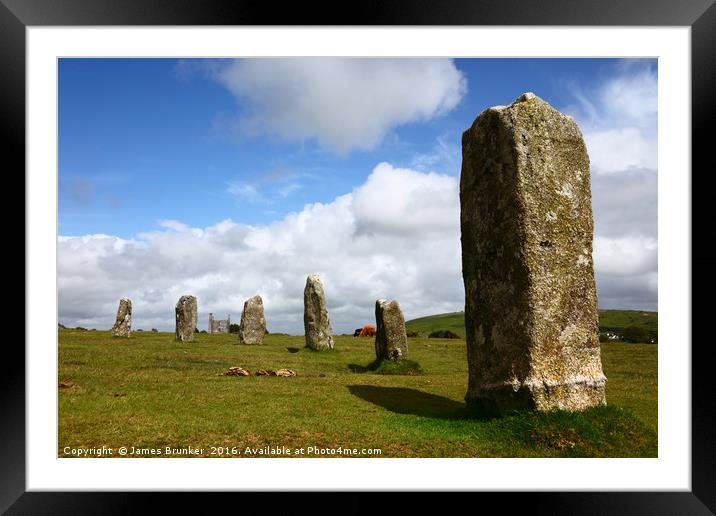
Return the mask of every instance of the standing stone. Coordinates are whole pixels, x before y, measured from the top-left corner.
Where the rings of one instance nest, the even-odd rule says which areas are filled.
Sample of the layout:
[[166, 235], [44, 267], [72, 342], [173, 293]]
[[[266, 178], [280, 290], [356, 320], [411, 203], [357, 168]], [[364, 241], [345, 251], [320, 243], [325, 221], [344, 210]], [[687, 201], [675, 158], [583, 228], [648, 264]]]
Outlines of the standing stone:
[[318, 275], [312, 274], [308, 276], [304, 292], [304, 326], [305, 330], [306, 346], [315, 350], [334, 349], [333, 334], [330, 323], [328, 311], [326, 306], [324, 290]]
[[264, 315], [264, 309], [262, 299], [259, 295], [256, 295], [245, 301], [239, 327], [239, 342], [243, 344], [262, 344], [263, 338], [266, 332], [266, 321]]
[[375, 347], [376, 355], [379, 360], [386, 359], [396, 361], [407, 358], [407, 339], [404, 316], [399, 304], [396, 300], [389, 301], [382, 299], [376, 300], [375, 311], [376, 320]]
[[196, 297], [191, 295], [184, 295], [178, 301], [175, 309], [176, 315], [176, 339], [185, 342], [192, 341], [194, 336], [198, 319], [197, 304]]
[[111, 330], [113, 336], [120, 337], [130, 337], [131, 330], [132, 304], [130, 299], [126, 298], [120, 299], [115, 323]]
[[559, 112], [532, 93], [524, 93], [509, 106], [497, 106], [483, 111], [462, 137], [463, 160], [460, 183], [462, 262], [466, 301], [465, 310], [469, 374], [466, 401], [488, 410], [504, 413], [515, 409], [574, 410], [605, 404], [605, 377], [602, 370], [598, 332], [597, 300], [592, 259], [593, 224], [591, 202], [589, 159], [581, 133], [574, 119]]

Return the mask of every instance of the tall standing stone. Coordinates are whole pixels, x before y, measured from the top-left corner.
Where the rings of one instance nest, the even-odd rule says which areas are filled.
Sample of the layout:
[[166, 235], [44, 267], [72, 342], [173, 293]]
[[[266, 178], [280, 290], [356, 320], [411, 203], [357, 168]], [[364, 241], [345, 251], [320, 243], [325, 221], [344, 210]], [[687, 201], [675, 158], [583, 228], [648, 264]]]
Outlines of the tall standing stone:
[[266, 332], [266, 323], [262, 298], [258, 295], [256, 295], [245, 301], [239, 327], [239, 342], [243, 344], [262, 344], [263, 338]]
[[532, 93], [524, 93], [509, 106], [492, 107], [482, 112], [462, 137], [463, 160], [460, 183], [462, 262], [466, 301], [465, 310], [469, 373], [466, 400], [486, 409], [503, 413], [516, 409], [554, 410], [578, 410], [605, 403], [605, 377], [602, 370], [598, 332], [597, 300], [592, 259], [593, 223], [591, 201], [589, 159], [581, 133], [573, 118], [562, 114]]
[[375, 305], [376, 328], [375, 341], [375, 349], [377, 358], [381, 360], [386, 359], [396, 361], [407, 358], [407, 339], [404, 316], [399, 304], [396, 300], [388, 301], [384, 299], [378, 299]]
[[334, 349], [333, 334], [326, 305], [323, 286], [318, 275], [312, 274], [308, 276], [304, 292], [304, 326], [305, 330], [306, 346], [315, 350]]
[[194, 332], [197, 326], [198, 317], [196, 297], [191, 295], [184, 295], [179, 300], [176, 305], [175, 311], [176, 315], [176, 339], [185, 342], [192, 341], [194, 336]]
[[122, 337], [130, 337], [131, 332], [132, 304], [131, 300], [127, 298], [122, 298], [119, 302], [118, 310], [116, 316], [116, 320], [111, 330], [113, 336]]

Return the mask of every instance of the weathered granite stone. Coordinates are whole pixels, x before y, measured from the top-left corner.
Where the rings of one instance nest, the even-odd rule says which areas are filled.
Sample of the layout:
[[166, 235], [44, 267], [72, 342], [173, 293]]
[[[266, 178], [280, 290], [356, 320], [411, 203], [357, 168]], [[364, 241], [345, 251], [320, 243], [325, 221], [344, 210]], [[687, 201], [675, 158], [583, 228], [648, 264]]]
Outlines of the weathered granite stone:
[[605, 403], [605, 377], [602, 370], [598, 337], [597, 301], [592, 258], [593, 223], [591, 201], [589, 159], [581, 133], [573, 118], [562, 114], [532, 93], [524, 93], [509, 106], [492, 107], [482, 112], [462, 137], [463, 160], [460, 183], [462, 262], [466, 301], [465, 310], [469, 373], [466, 400], [486, 409], [503, 413], [517, 409], [550, 410], [554, 409], [577, 410]]
[[266, 323], [262, 298], [258, 295], [256, 295], [245, 301], [239, 327], [239, 342], [243, 344], [262, 344], [264, 335], [266, 334]]
[[328, 311], [326, 306], [324, 290], [319, 277], [315, 273], [308, 276], [304, 292], [304, 326], [305, 330], [306, 346], [315, 350], [334, 349], [333, 332], [330, 323]]
[[389, 301], [382, 299], [376, 300], [375, 311], [376, 320], [375, 345], [376, 355], [378, 359], [384, 359], [396, 361], [407, 358], [407, 339], [404, 316], [399, 304], [396, 300]]
[[176, 339], [185, 342], [193, 340], [198, 318], [196, 297], [191, 295], [184, 295], [178, 301], [175, 309], [176, 315]]
[[115, 323], [111, 330], [113, 336], [120, 337], [130, 337], [131, 331], [132, 304], [130, 299], [126, 298], [120, 299]]

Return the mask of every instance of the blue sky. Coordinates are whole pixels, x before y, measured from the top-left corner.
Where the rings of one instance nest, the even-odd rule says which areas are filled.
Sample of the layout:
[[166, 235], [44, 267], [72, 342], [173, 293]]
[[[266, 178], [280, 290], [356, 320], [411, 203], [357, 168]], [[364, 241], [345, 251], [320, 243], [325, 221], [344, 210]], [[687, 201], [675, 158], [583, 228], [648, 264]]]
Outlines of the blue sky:
[[[441, 141], [456, 159], [430, 163], [430, 168], [445, 174], [458, 175], [461, 131], [469, 127], [478, 113], [489, 106], [508, 103], [526, 90], [534, 91], [557, 108], [569, 105], [574, 101], [570, 88], [597, 83], [613, 72], [617, 60], [543, 59], [456, 60], [456, 65], [465, 75], [468, 92], [454, 109], [425, 123], [415, 122], [392, 128], [387, 136], [372, 150], [357, 149], [341, 155], [319, 147], [315, 141], [287, 141], [270, 134], [255, 136], [235, 134], [222, 125], [222, 120], [238, 116], [243, 107], [228, 90], [200, 69], [187, 71], [184, 63], [174, 59], [61, 59], [59, 67], [59, 122], [60, 234], [106, 233], [126, 238], [156, 228], [158, 220], [175, 219], [200, 228], [228, 217], [249, 224], [271, 222], [312, 202], [329, 202], [364, 181], [378, 162], [386, 161], [401, 167], [415, 166], [416, 155], [433, 153]], [[250, 189], [230, 188], [237, 183]]]
[[[308, 272], [317, 272], [334, 282], [325, 286], [338, 330], [348, 330], [368, 318], [377, 294], [405, 299], [406, 318], [463, 308], [455, 210], [430, 204], [437, 199], [452, 204], [460, 168], [460, 135], [487, 106], [507, 104], [528, 90], [576, 118], [584, 134], [591, 160], [596, 231], [594, 259], [602, 307], [656, 309], [656, 61], [601, 59], [268, 60], [72, 59], [59, 60], [59, 244], [60, 320], [70, 324], [109, 326], [119, 297], [134, 296], [138, 323], [167, 328], [171, 323], [172, 296], [190, 289], [199, 295], [200, 312], [231, 313], [237, 321], [243, 301], [258, 291], [268, 296], [267, 315], [274, 316], [276, 328], [300, 333], [296, 299]], [[372, 267], [364, 275], [382, 274], [386, 289], [339, 280], [356, 270], [340, 268], [350, 262], [344, 247], [299, 248], [296, 233], [315, 223], [310, 238], [339, 240], [347, 235], [371, 235], [364, 249], [350, 251]], [[399, 249], [420, 226], [446, 240], [450, 253], [434, 255], [432, 248], [412, 249], [424, 257], [408, 259]], [[155, 271], [134, 279], [129, 269], [124, 282], [113, 282], [108, 265]], [[259, 279], [247, 279], [244, 267], [235, 261], [269, 266]], [[436, 196], [402, 195], [416, 184], [432, 188]], [[268, 275], [278, 268], [299, 279]], [[88, 274], [98, 286], [87, 290]]]

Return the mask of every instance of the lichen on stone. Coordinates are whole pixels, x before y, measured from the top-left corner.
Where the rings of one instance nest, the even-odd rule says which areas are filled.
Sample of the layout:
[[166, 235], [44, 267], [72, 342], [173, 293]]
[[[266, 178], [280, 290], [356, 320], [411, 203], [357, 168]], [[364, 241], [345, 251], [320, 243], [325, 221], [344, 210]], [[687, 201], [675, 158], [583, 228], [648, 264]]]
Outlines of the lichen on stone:
[[385, 360], [398, 361], [406, 359], [408, 354], [407, 336], [404, 317], [398, 301], [394, 300], [390, 301], [383, 299], [376, 300], [375, 309], [376, 324], [375, 343], [376, 358], [379, 360]]
[[242, 312], [240, 322], [238, 339], [241, 344], [262, 344], [264, 336], [266, 332], [266, 321], [264, 311], [263, 301], [260, 295], [256, 295], [245, 301]]
[[532, 93], [525, 93], [509, 106], [483, 111], [463, 135], [463, 160], [460, 181], [462, 259], [466, 301], [465, 311], [469, 370], [467, 400], [489, 405], [502, 412], [516, 408], [534, 408], [540, 410], [563, 408], [574, 410], [605, 403], [604, 388], [606, 380], [602, 371], [597, 330], [597, 311], [593, 264], [591, 259], [593, 231], [588, 154], [581, 133], [574, 119], [566, 116]]
[[316, 351], [334, 349], [334, 342], [333, 335], [326, 303], [323, 285], [318, 275], [314, 274], [310, 274], [307, 278], [306, 285], [304, 289], [304, 323], [306, 346]]
[[130, 299], [126, 298], [120, 299], [115, 322], [111, 330], [112, 335], [116, 337], [131, 337], [132, 312], [132, 303]]
[[193, 340], [198, 318], [197, 300], [195, 296], [191, 295], [183, 295], [178, 301], [175, 308], [176, 323], [175, 336], [177, 340], [184, 342], [188, 342]]

